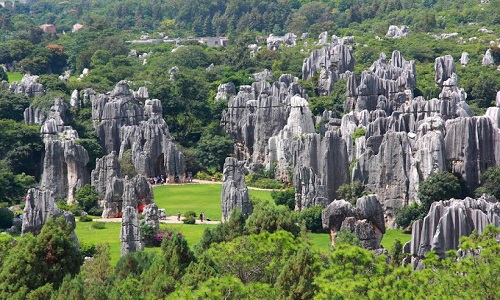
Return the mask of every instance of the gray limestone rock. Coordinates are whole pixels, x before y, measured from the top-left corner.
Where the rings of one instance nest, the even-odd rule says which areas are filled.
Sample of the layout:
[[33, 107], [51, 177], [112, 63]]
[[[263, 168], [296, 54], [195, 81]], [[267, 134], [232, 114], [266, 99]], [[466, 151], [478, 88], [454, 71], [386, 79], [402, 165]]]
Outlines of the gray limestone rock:
[[236, 94], [236, 90], [235, 85], [231, 82], [223, 84], [221, 84], [219, 85], [217, 93], [215, 97], [215, 101], [225, 101], [229, 100], [230, 97]]
[[105, 198], [110, 181], [114, 178], [121, 178], [121, 169], [120, 165], [118, 161], [118, 157], [115, 152], [111, 152], [110, 154], [106, 155], [101, 158], [96, 159], [96, 169], [92, 170], [91, 177], [91, 183], [96, 189], [97, 194], [100, 196], [100, 200]]
[[140, 230], [138, 216], [137, 207], [131, 206], [126, 206], [123, 210], [122, 221], [122, 225], [120, 233], [121, 247], [121, 255], [123, 256], [129, 253], [135, 252], [143, 249], [143, 244], [142, 246], [141, 239]]
[[469, 55], [467, 52], [463, 52], [460, 59], [460, 64], [461, 62], [462, 67], [464, 67], [468, 64], [470, 60]]
[[329, 229], [330, 231], [332, 246], [334, 243], [336, 233], [342, 230], [347, 230], [357, 235], [361, 241], [364, 248], [372, 250], [381, 248], [380, 243], [385, 232], [384, 213], [381, 205], [378, 199], [377, 195], [368, 195], [358, 199], [355, 207], [351, 204], [344, 200], [336, 200], [329, 204], [322, 212], [322, 224], [324, 229]]
[[409, 33], [409, 27], [405, 25], [403, 25], [400, 27], [399, 27], [395, 25], [390, 25], [388, 30], [386, 34], [386, 37], [395, 38], [399, 39], [402, 38], [407, 38]]
[[490, 118], [483, 116], [484, 117], [461, 118], [453, 119], [446, 121], [445, 149], [446, 153], [446, 162], [449, 167], [449, 171], [453, 173], [460, 174], [470, 187], [474, 189], [479, 186], [480, 175], [488, 168], [498, 165], [498, 153], [499, 149], [498, 145], [500, 138], [498, 129], [494, 127]]
[[221, 198], [222, 214], [222, 221], [225, 222], [230, 218], [231, 213], [234, 209], [238, 209], [242, 212], [243, 216], [248, 217], [252, 212], [252, 208], [248, 194], [248, 190], [246, 186], [244, 177], [245, 171], [242, 163], [239, 163], [234, 157], [227, 157], [224, 164], [222, 190]]
[[352, 110], [359, 112], [365, 110], [371, 111], [379, 109], [383, 110], [390, 114], [395, 111], [408, 100], [409, 91], [413, 90], [416, 86], [416, 69], [413, 61], [406, 61], [402, 56], [400, 52], [396, 50], [392, 54], [389, 63], [384, 53], [381, 53], [378, 60], [374, 62], [368, 71], [363, 71], [359, 81], [353, 74], [349, 77], [347, 85], [347, 98], [343, 109], [348, 112]]
[[30, 98], [32, 98], [36, 96], [40, 96], [45, 94], [45, 89], [42, 84], [38, 83], [37, 82], [39, 76], [35, 75], [25, 74], [22, 79], [20, 83], [16, 82], [12, 83], [9, 88], [11, 92], [23, 94]]
[[155, 232], [158, 231], [159, 227], [159, 211], [158, 206], [154, 203], [150, 203], [145, 207], [143, 211], [144, 219], [144, 224], [152, 227], [155, 231]]
[[44, 123], [46, 119], [46, 114], [43, 110], [30, 105], [29, 107], [25, 109], [24, 114], [24, 119], [26, 124], [29, 125], [40, 125]]
[[495, 102], [496, 107], [500, 107], [500, 91], [497, 91]]
[[70, 102], [71, 107], [77, 110], [80, 108], [79, 98], [79, 94], [78, 90], [74, 89], [71, 95]]
[[500, 207], [497, 200], [493, 197], [488, 197], [484, 196], [478, 199], [465, 198], [464, 200], [454, 199], [444, 201], [434, 202], [425, 218], [414, 223], [412, 229], [412, 240], [405, 245], [405, 249], [418, 260], [430, 251], [434, 251], [443, 258], [446, 251], [457, 248], [461, 236], [469, 236], [475, 229], [480, 235], [487, 225], [492, 224], [495, 226], [500, 226]]
[[109, 95], [88, 93], [92, 102], [94, 126], [102, 146], [106, 153], [116, 152], [120, 158], [127, 151], [131, 151], [133, 163], [137, 172], [149, 177], [157, 176], [161, 174], [168, 175], [169, 179], [178, 175], [182, 181], [185, 173], [184, 155], [178, 151], [168, 130], [168, 126], [163, 119], [161, 101], [157, 99], [147, 100], [138, 97], [144, 97], [148, 91], [143, 91], [134, 94], [125, 81], [120, 81]]
[[492, 54], [491, 49], [488, 49], [485, 53], [482, 59], [482, 62], [481, 62], [483, 66], [493, 66], [494, 64], [494, 59]]
[[435, 63], [434, 67], [435, 73], [435, 82], [436, 86], [441, 87], [442, 87], [444, 82], [453, 76], [456, 72], [453, 58], [450, 54], [445, 56], [439, 57], [435, 59]]
[[310, 56], [304, 60], [302, 71], [302, 80], [306, 80], [314, 76], [319, 73], [320, 74], [318, 84], [320, 88], [320, 95], [328, 95], [333, 89], [335, 82], [342, 78], [347, 78], [354, 69], [354, 59], [349, 48], [344, 45], [339, 44], [337, 45], [328, 45], [323, 48], [312, 51]]
[[[26, 198], [26, 204], [23, 212], [22, 229], [22, 233], [28, 233], [38, 234], [49, 218], [55, 218], [63, 216], [67, 222], [72, 224], [72, 229], [76, 228], [75, 218], [71, 213], [59, 209], [55, 203], [54, 195], [51, 190], [44, 188], [36, 187], [38, 188], [32, 188], [28, 190]], [[76, 236], [73, 237], [77, 240], [77, 239]]]

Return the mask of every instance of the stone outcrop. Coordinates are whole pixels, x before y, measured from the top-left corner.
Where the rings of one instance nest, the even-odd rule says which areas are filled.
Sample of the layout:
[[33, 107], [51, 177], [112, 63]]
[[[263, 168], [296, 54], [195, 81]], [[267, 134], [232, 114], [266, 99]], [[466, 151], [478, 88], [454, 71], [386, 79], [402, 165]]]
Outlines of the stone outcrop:
[[236, 94], [236, 90], [235, 85], [231, 82], [227, 83], [224, 83], [219, 85], [217, 93], [215, 97], [215, 101], [226, 101], [230, 99], [230, 97]]
[[121, 169], [120, 165], [118, 161], [118, 157], [115, 152], [111, 152], [111, 153], [102, 157], [103, 158], [96, 159], [96, 166], [94, 170], [92, 170], [91, 177], [91, 183], [96, 189], [97, 194], [99, 195], [101, 199], [105, 199], [108, 190], [113, 190], [112, 188], [108, 188], [109, 185], [113, 183], [113, 178], [121, 178]]
[[144, 224], [150, 226], [154, 229], [155, 233], [159, 228], [159, 211], [158, 206], [154, 203], [150, 203], [145, 207], [143, 211], [144, 219]]
[[404, 252], [412, 255], [412, 264], [414, 268], [419, 267], [419, 261], [430, 251], [436, 252], [439, 256], [444, 257], [447, 250], [457, 249], [461, 237], [470, 235], [475, 229], [480, 235], [487, 225], [492, 224], [495, 226], [500, 226], [500, 207], [498, 201], [492, 196], [483, 196], [479, 199], [465, 198], [464, 200], [454, 199], [436, 202], [433, 203], [426, 217], [413, 223], [412, 230], [412, 239], [404, 247]]
[[129, 253], [135, 252], [143, 249], [143, 244], [142, 246], [138, 216], [137, 207], [131, 206], [127, 206], [123, 209], [122, 224], [120, 233], [121, 249], [121, 255], [123, 256]]
[[67, 197], [67, 203], [72, 204], [75, 202], [74, 195], [77, 189], [82, 187], [89, 182], [89, 175], [86, 166], [89, 160], [88, 154], [85, 148], [77, 143], [78, 137], [78, 133], [69, 126], [64, 125], [70, 121], [68, 107], [62, 99], [55, 99], [54, 104], [48, 114], [47, 118], [41, 128], [41, 133], [44, 139], [45, 149], [43, 163], [43, 171], [41, 179], [41, 186], [52, 190], [55, 198]]
[[404, 38], [408, 38], [409, 31], [409, 27], [405, 25], [403, 25], [400, 27], [399, 27], [395, 25], [390, 25], [388, 30], [386, 34], [386, 37], [393, 38], [398, 38], [396, 39]]
[[260, 165], [265, 164], [267, 143], [269, 138], [278, 134], [280, 130], [284, 127], [287, 121], [290, 108], [291, 99], [295, 94], [307, 99], [307, 95], [298, 84], [298, 78], [286, 74], [279, 77], [279, 80], [271, 84], [265, 81], [254, 82], [251, 86], [240, 86], [240, 90], [236, 96], [230, 98], [228, 102], [228, 109], [222, 113], [222, 117], [221, 124], [235, 142], [235, 155], [238, 160], [245, 160], [247, 166]]
[[331, 44], [319, 49], [312, 51], [309, 57], [304, 60], [302, 71], [302, 80], [306, 80], [314, 76], [319, 73], [318, 86], [320, 91], [320, 95], [327, 95], [332, 92], [334, 84], [340, 79], [348, 77], [354, 69], [354, 59], [349, 48], [346, 45], [340, 44], [335, 45]]
[[331, 240], [333, 246], [336, 234], [342, 230], [346, 230], [355, 233], [361, 241], [364, 248], [374, 250], [381, 248], [380, 244], [382, 237], [386, 230], [384, 221], [383, 210], [378, 199], [377, 195], [373, 195], [364, 196], [358, 199], [355, 206], [344, 200], [336, 200], [329, 204], [322, 212], [322, 220], [323, 228], [330, 230]]
[[[23, 211], [22, 229], [22, 233], [29, 233], [38, 234], [41, 230], [44, 224], [51, 218], [55, 218], [63, 216], [67, 222], [72, 224], [72, 229], [76, 228], [75, 218], [71, 213], [59, 209], [55, 203], [54, 193], [48, 189], [37, 187], [39, 188], [32, 188], [28, 190], [26, 198], [26, 204]], [[75, 241], [78, 241], [75, 234], [74, 236]]]
[[494, 64], [494, 59], [492, 54], [491, 49], [488, 49], [485, 53], [482, 59], [482, 62], [481, 62], [483, 66], [493, 66]]
[[396, 110], [411, 97], [411, 92], [416, 86], [416, 71], [414, 61], [406, 61], [402, 56], [400, 52], [396, 50], [392, 54], [391, 58], [388, 62], [384, 53], [380, 54], [379, 59], [373, 63], [368, 71], [363, 71], [359, 81], [354, 74], [349, 76], [347, 86], [347, 99], [345, 103], [344, 108], [347, 112], [352, 110], [359, 111], [365, 110], [372, 111], [378, 109], [384, 110], [389, 114]]
[[153, 191], [148, 179], [141, 175], [138, 175], [130, 179], [126, 178], [122, 178], [112, 177], [106, 186], [106, 192], [103, 201], [102, 200], [104, 209], [102, 216], [104, 218], [110, 218], [121, 217], [127, 205], [131, 206], [137, 209], [138, 205], [147, 205], [153, 203]]
[[222, 190], [221, 198], [222, 214], [222, 221], [224, 222], [228, 220], [233, 210], [238, 209], [242, 212], [243, 216], [248, 217], [252, 212], [252, 208], [248, 194], [248, 190], [246, 186], [244, 177], [245, 171], [242, 164], [232, 157], [227, 157], [224, 164]]
[[166, 175], [170, 178], [177, 176], [182, 180], [185, 173], [185, 163], [183, 154], [177, 149], [169, 132], [168, 127], [162, 117], [162, 107], [159, 99], [147, 100], [139, 98], [147, 95], [147, 91], [133, 92], [125, 81], [120, 81], [112, 92], [108, 94], [97, 94], [90, 92], [88, 94], [91, 101], [93, 110], [92, 114], [96, 131], [102, 146], [106, 153], [116, 152], [120, 158], [126, 151], [130, 151], [135, 169], [139, 173], [149, 177], [153, 177], [162, 174]]
[[27, 97], [32, 98], [36, 96], [40, 96], [45, 94], [45, 89], [43, 85], [37, 82], [39, 76], [33, 75], [25, 74], [20, 82], [13, 82], [8, 89], [12, 92], [26, 95]]
[[460, 64], [461, 62], [462, 67], [464, 67], [468, 64], [470, 60], [469, 55], [467, 52], [463, 52], [460, 59]]

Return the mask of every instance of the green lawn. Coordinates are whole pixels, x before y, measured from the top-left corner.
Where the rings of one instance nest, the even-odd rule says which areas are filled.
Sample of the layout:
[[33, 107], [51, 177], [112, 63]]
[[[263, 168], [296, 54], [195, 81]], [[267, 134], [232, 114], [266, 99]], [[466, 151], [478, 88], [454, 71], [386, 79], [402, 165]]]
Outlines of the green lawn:
[[[222, 215], [220, 198], [222, 186], [218, 184], [190, 184], [186, 185], [170, 185], [154, 186], [154, 194], [155, 202], [159, 208], [165, 208], [167, 215], [176, 215], [179, 210], [182, 214], [189, 210], [195, 211], [197, 215], [203, 211], [206, 217], [212, 220], [220, 220]], [[256, 198], [264, 200], [271, 200], [270, 191], [253, 190], [249, 190], [249, 196], [252, 198]]]
[[9, 83], [11, 83], [15, 81], [20, 82], [22, 80], [23, 74], [18, 72], [6, 72], [7, 74]]
[[[155, 203], [161, 208], [165, 208], [168, 215], [175, 215], [179, 211], [184, 212], [190, 210], [194, 211], [198, 214], [203, 211], [209, 219], [216, 220], [220, 220], [221, 214], [221, 206], [220, 201], [221, 189], [221, 185], [215, 184], [193, 184], [191, 185], [167, 185], [154, 187]], [[91, 228], [91, 223], [83, 223], [77, 222], [77, 226], [75, 231], [80, 241], [84, 243], [109, 243], [111, 248], [111, 262], [114, 266], [120, 257], [120, 242], [119, 238], [121, 223], [106, 223], [106, 228], [100, 230]], [[162, 224], [160, 228], [166, 228], [183, 233], [191, 247], [198, 243], [205, 229], [217, 225], [208, 225]], [[386, 249], [390, 249], [396, 238], [398, 238], [404, 243], [410, 240], [411, 234], [406, 234], [401, 230], [387, 230], [387, 233], [383, 236], [382, 244]], [[330, 247], [329, 233], [316, 233], [311, 235], [311, 237], [314, 249], [326, 253], [329, 251]], [[270, 191], [253, 190], [249, 190], [250, 197], [265, 200], [272, 200]], [[155, 249], [148, 249], [148, 251], [155, 251]]]

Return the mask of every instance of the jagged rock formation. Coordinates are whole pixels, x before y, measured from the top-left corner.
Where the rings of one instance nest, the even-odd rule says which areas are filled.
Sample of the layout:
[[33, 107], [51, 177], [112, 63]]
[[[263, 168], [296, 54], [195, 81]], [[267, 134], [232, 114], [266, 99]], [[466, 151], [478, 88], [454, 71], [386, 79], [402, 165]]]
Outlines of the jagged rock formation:
[[[38, 234], [41, 230], [46, 221], [50, 218], [55, 218], [63, 216], [67, 222], [71, 223], [73, 230], [76, 226], [75, 219], [71, 213], [66, 211], [60, 210], [55, 203], [55, 199], [52, 191], [48, 189], [37, 187], [39, 188], [32, 188], [28, 190], [26, 198], [26, 204], [23, 211], [22, 228], [22, 234], [30, 232], [28, 233]], [[75, 234], [74, 238], [76, 242], [78, 241]]]
[[412, 240], [404, 245], [404, 252], [412, 255], [412, 264], [414, 268], [419, 267], [419, 261], [424, 255], [430, 251], [436, 252], [439, 256], [444, 257], [446, 251], [453, 249], [457, 249], [459, 242], [461, 236], [469, 236], [475, 229], [480, 235], [487, 225], [492, 224], [495, 226], [500, 226], [500, 207], [498, 201], [492, 196], [483, 196], [479, 199], [465, 198], [464, 200], [454, 199], [444, 201], [434, 202], [431, 207], [426, 217], [413, 223], [412, 230]]
[[87, 151], [83, 146], [77, 144], [78, 137], [78, 133], [69, 126], [64, 125], [69, 122], [68, 113], [68, 107], [62, 99], [55, 99], [54, 105], [51, 108], [46, 120], [41, 128], [41, 133], [44, 138], [45, 150], [43, 164], [43, 171], [41, 179], [41, 186], [52, 190], [55, 198], [67, 197], [68, 204], [72, 204], [75, 202], [74, 195], [77, 189], [83, 187], [89, 180], [88, 172], [86, 168], [89, 158]]
[[354, 74], [349, 76], [347, 86], [347, 99], [344, 106], [346, 112], [352, 110], [359, 111], [365, 110], [372, 111], [378, 109], [383, 110], [390, 114], [397, 109], [410, 98], [412, 91], [416, 86], [416, 71], [414, 61], [406, 61], [402, 56], [400, 52], [396, 50], [392, 54], [389, 63], [384, 53], [380, 54], [379, 59], [373, 63], [368, 71], [363, 72], [359, 81]]
[[[137, 98], [134, 92], [130, 90], [126, 81], [120, 81], [110, 94], [102, 94], [88, 93], [93, 109], [92, 115], [95, 127], [102, 146], [106, 153], [116, 152], [120, 158], [125, 152], [130, 150], [136, 171], [149, 177], [165, 174], [172, 178], [177, 175], [183, 180], [185, 172], [184, 156], [176, 147], [168, 130], [167, 125], [162, 117], [162, 108], [160, 100], [155, 99], [142, 102], [143, 98]], [[135, 93], [140, 97], [146, 96], [146, 92]]]
[[363, 247], [372, 250], [381, 248], [380, 244], [382, 237], [386, 230], [384, 221], [383, 210], [378, 199], [377, 195], [373, 195], [364, 196], [358, 199], [356, 203], [356, 207], [344, 200], [335, 200], [324, 209], [322, 213], [322, 220], [323, 228], [330, 230], [331, 240], [333, 246], [336, 233], [342, 230], [347, 230], [356, 234], [362, 242]]
[[240, 90], [236, 96], [230, 98], [227, 110], [223, 112], [221, 124], [233, 139], [235, 142], [235, 152], [237, 160], [245, 160], [248, 166], [263, 164], [266, 159], [266, 152], [267, 142], [269, 138], [277, 134], [285, 125], [288, 117], [291, 98], [295, 95], [299, 95], [304, 98], [308, 98], [306, 94], [298, 84], [298, 79], [286, 74], [281, 76], [278, 81], [271, 84], [265, 81], [255, 82], [250, 86], [240, 86]]
[[143, 249], [143, 244], [142, 246], [138, 216], [137, 207], [131, 206], [129, 205], [124, 208], [123, 212], [122, 221], [122, 225], [120, 233], [121, 247], [121, 255], [123, 256], [129, 253], [135, 252]]
[[32, 98], [36, 96], [40, 96], [45, 94], [45, 89], [43, 85], [37, 82], [39, 76], [33, 75], [25, 74], [22, 79], [20, 83], [14, 82], [10, 85], [9, 90], [15, 93], [25, 94], [27, 97]]
[[243, 216], [248, 217], [252, 212], [252, 207], [249, 198], [247, 189], [244, 178], [245, 171], [242, 164], [232, 157], [227, 157], [224, 164], [223, 173], [223, 179], [221, 199], [222, 213], [222, 221], [225, 222], [230, 218], [231, 213], [234, 209], [238, 209], [242, 212]]
[[394, 25], [390, 25], [388, 30], [386, 34], [386, 37], [395, 38], [399, 38], [397, 39], [403, 38], [407, 38], [409, 33], [409, 27], [405, 25], [403, 25], [399, 28], [398, 26]]
[[26, 124], [29, 125], [40, 125], [44, 123], [46, 119], [46, 113], [41, 109], [30, 105], [29, 107], [25, 109], [24, 114], [24, 119]]
[[79, 98], [79, 94], [78, 90], [74, 89], [71, 95], [70, 102], [71, 107], [77, 110], [80, 108]]
[[96, 189], [97, 194], [99, 195], [101, 199], [107, 198], [106, 194], [108, 190], [113, 190], [112, 188], [108, 188], [108, 186], [113, 184], [113, 178], [121, 178], [121, 168], [119, 163], [118, 158], [115, 152], [111, 152], [111, 153], [99, 159], [96, 159], [96, 169], [92, 170], [91, 177], [91, 183]]
[[215, 97], [215, 101], [221, 101], [219, 100], [225, 101], [229, 100], [231, 96], [235, 95], [236, 93], [236, 89], [233, 83], [231, 82], [227, 83], [224, 83], [219, 85], [217, 93]]
[[462, 67], [464, 67], [468, 64], [470, 60], [469, 55], [467, 52], [463, 52], [460, 59], [460, 64], [461, 62]]
[[485, 53], [482, 59], [482, 65], [485, 66], [493, 66], [494, 64], [494, 59], [491, 52], [491, 49], [488, 49]]
[[304, 60], [302, 71], [302, 80], [306, 80], [312, 77], [319, 72], [320, 74], [318, 84], [320, 92], [320, 95], [328, 95], [333, 89], [334, 84], [340, 79], [348, 77], [354, 69], [354, 58], [352, 57], [351, 50], [346, 46], [342, 44], [332, 44], [323, 48], [312, 51], [310, 57]]
[[144, 224], [150, 226], [154, 229], [155, 233], [159, 228], [159, 211], [158, 206], [154, 203], [150, 203], [145, 207], [143, 212], [144, 218]]

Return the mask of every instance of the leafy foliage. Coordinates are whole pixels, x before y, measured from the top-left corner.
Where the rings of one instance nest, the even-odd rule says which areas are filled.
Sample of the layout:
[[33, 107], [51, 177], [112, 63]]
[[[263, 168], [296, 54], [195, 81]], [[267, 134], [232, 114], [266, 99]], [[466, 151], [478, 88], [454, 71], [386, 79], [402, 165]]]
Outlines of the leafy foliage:
[[483, 194], [492, 195], [496, 197], [496, 199], [500, 199], [500, 167], [491, 167], [481, 174], [481, 186], [476, 189], [475, 193], [479, 198]]
[[287, 207], [291, 210], [294, 210], [295, 206], [295, 187], [291, 187], [281, 191], [274, 190], [271, 192], [271, 196], [277, 205], [283, 205]]
[[321, 215], [323, 210], [323, 207], [319, 206], [313, 206], [301, 211], [300, 210], [299, 216], [298, 218], [300, 222], [305, 222], [306, 228], [312, 232], [320, 232], [323, 230], [322, 223], [322, 219]]
[[91, 184], [86, 184], [81, 188], [76, 191], [75, 195], [75, 199], [83, 209], [87, 212], [89, 212], [91, 208], [95, 207], [97, 204], [98, 199], [99, 201], [99, 197], [95, 189], [95, 186], [89, 185]]
[[364, 185], [359, 181], [352, 181], [354, 182], [342, 184], [337, 190], [338, 195], [343, 199], [349, 202], [354, 205], [356, 204], [357, 199], [369, 193], [364, 189]]
[[447, 200], [453, 198], [461, 198], [463, 193], [458, 178], [454, 175], [445, 171], [440, 173], [436, 173], [430, 176], [420, 184], [418, 191], [418, 195], [421, 202], [423, 206], [423, 211], [427, 212], [433, 202], [441, 200]]

